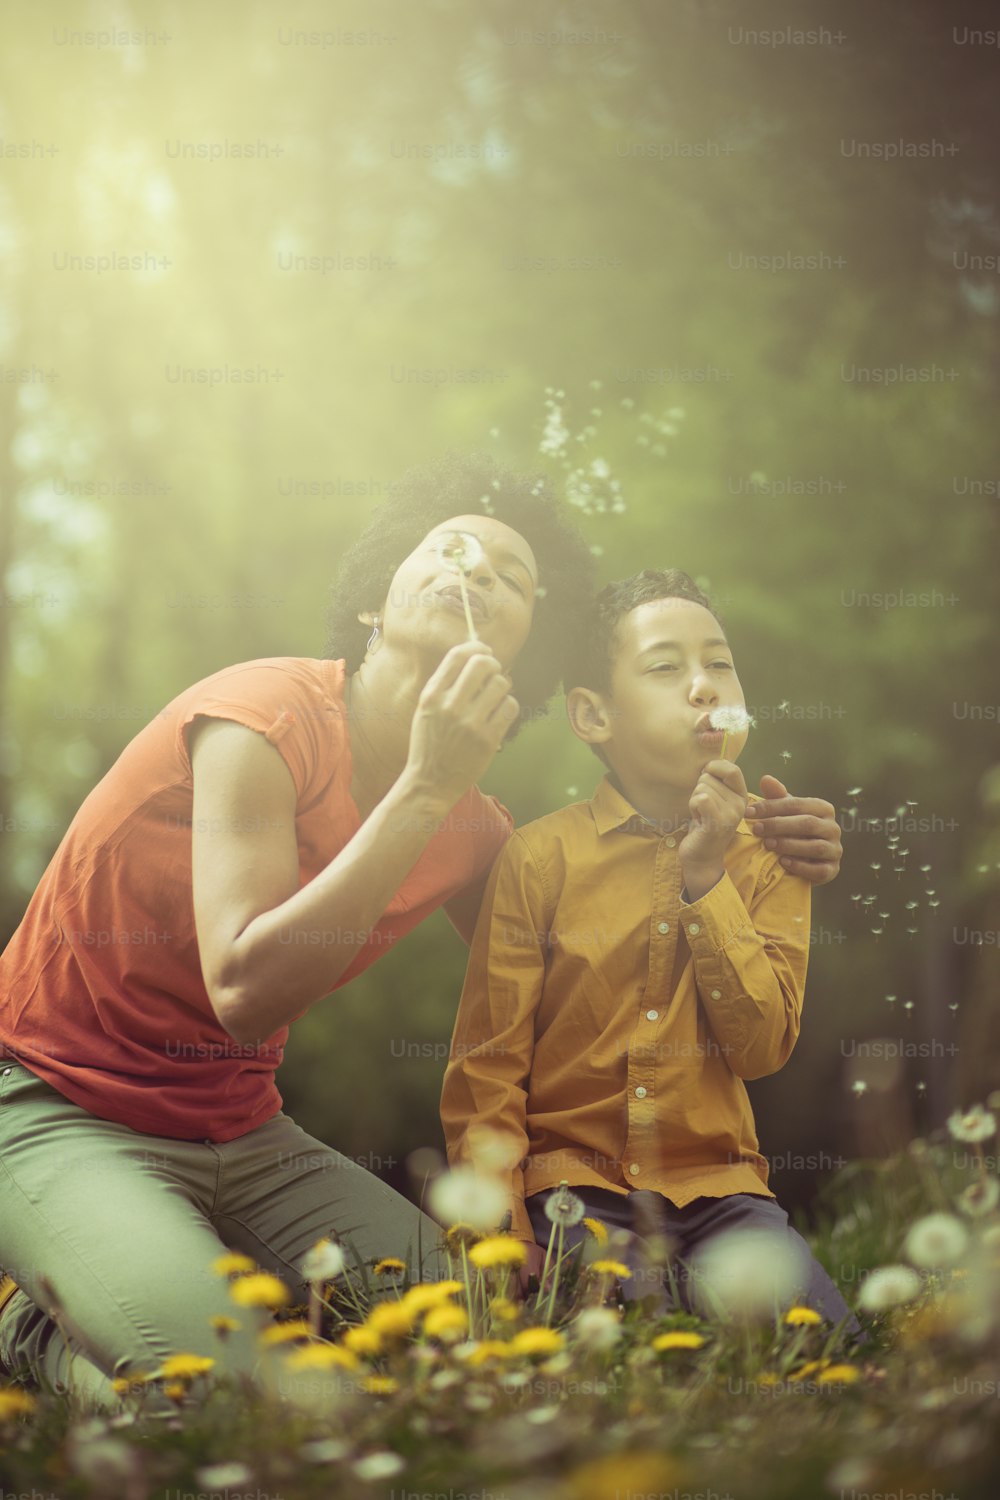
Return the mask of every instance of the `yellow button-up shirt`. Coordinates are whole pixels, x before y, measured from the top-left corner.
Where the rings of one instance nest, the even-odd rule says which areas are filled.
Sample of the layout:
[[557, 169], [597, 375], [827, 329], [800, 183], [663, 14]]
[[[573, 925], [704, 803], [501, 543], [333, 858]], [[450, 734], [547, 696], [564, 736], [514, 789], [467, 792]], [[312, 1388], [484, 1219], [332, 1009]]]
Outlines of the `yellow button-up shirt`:
[[509, 1188], [513, 1235], [534, 1240], [524, 1198], [565, 1181], [625, 1193], [639, 1188], [656, 1190], [681, 1207], [697, 1197], [748, 1192], [772, 1198], [744, 1081], [774, 1073], [786, 1062], [798, 1038], [809, 947], [810, 885], [788, 874], [742, 820], [725, 855], [725, 873], [711, 890], [695, 902], [684, 901], [678, 834], [665, 835], [643, 818], [605, 777], [590, 802], [578, 802], [516, 830], [493, 867], [473, 941], [443, 1086], [441, 1110], [449, 1161], [496, 1173], [496, 1143], [481, 1144], [490, 1131], [501, 1134], [509, 1167], [500, 1173]]

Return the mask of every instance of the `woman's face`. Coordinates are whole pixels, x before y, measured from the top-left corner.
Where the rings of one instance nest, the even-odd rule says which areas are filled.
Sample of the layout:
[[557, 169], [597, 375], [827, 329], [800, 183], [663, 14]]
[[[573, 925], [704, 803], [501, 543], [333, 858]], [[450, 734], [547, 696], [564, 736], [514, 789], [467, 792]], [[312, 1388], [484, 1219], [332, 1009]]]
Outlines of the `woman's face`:
[[497, 519], [482, 514], [458, 515], [436, 526], [398, 568], [381, 609], [383, 634], [387, 645], [415, 648], [429, 657], [433, 668], [450, 647], [469, 637], [458, 574], [447, 565], [440, 550], [449, 533], [459, 531], [475, 537], [483, 555], [465, 571], [466, 589], [476, 635], [506, 668], [510, 667], [529, 636], [538, 581], [537, 565], [531, 548], [520, 534]]

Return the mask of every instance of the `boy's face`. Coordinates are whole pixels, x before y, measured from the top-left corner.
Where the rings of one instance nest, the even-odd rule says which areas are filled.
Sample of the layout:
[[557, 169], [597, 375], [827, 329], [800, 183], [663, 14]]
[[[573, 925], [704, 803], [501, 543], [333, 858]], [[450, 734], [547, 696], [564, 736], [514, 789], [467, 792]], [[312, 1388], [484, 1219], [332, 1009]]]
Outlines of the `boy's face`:
[[[704, 766], [720, 754], [724, 732], [710, 729], [707, 716], [716, 707], [746, 706], [731, 652], [719, 622], [702, 605], [676, 597], [641, 604], [617, 623], [610, 695], [604, 695], [609, 733], [603, 741], [604, 752], [622, 781], [670, 787], [686, 793], [693, 789]], [[746, 743], [747, 730], [729, 734], [725, 758], [735, 761]]]

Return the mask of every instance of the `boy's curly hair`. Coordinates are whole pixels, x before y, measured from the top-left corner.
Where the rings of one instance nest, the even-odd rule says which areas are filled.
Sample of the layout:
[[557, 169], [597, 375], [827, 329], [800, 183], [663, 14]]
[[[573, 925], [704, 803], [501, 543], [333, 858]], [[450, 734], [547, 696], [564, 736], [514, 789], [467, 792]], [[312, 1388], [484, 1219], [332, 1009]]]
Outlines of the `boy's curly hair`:
[[389, 498], [380, 505], [362, 534], [345, 554], [330, 590], [324, 657], [344, 659], [348, 673], [355, 671], [364, 658], [370, 627], [358, 622], [358, 613], [380, 609], [397, 568], [433, 528], [453, 516], [482, 512], [487, 500], [490, 514], [519, 533], [530, 544], [537, 563], [542, 594], [536, 598], [530, 636], [512, 668], [513, 694], [520, 706], [520, 717], [506, 737], [510, 739], [527, 720], [541, 715], [560, 682], [562, 665], [588, 614], [595, 587], [594, 561], [588, 546], [543, 477], [516, 473], [500, 466], [491, 454], [450, 451], [440, 459], [411, 469], [393, 486]]
[[[563, 686], [566, 693], [575, 687], [583, 687], [606, 694], [610, 693], [612, 672], [616, 653], [616, 632], [619, 621], [640, 606], [657, 599], [678, 598], [696, 603], [707, 609], [722, 624], [718, 611], [707, 596], [687, 573], [677, 569], [645, 569], [624, 579], [611, 582], [597, 594], [578, 634], [571, 643], [563, 662]], [[605, 765], [609, 764], [600, 745], [591, 745], [591, 750]]]

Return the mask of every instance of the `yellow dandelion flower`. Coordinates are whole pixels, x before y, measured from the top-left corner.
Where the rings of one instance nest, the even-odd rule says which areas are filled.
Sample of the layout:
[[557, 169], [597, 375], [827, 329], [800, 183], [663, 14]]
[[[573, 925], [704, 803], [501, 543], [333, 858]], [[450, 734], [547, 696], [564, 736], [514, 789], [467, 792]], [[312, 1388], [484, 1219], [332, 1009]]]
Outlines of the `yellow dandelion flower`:
[[188, 1385], [183, 1382], [173, 1382], [163, 1387], [164, 1394], [176, 1403], [181, 1404], [187, 1396], [188, 1390]]
[[496, 1297], [489, 1300], [489, 1309], [494, 1319], [501, 1322], [509, 1322], [515, 1320], [518, 1316], [518, 1307], [511, 1299], [504, 1297]]
[[582, 1223], [596, 1242], [602, 1246], [607, 1244], [609, 1236], [607, 1228], [600, 1220], [590, 1217], [584, 1217]]
[[306, 1320], [286, 1320], [263, 1329], [258, 1336], [258, 1340], [262, 1345], [269, 1346], [292, 1342], [302, 1339], [308, 1339], [311, 1335], [311, 1328]]
[[220, 1338], [225, 1338], [231, 1332], [239, 1330], [242, 1326], [239, 1321], [227, 1315], [215, 1315], [209, 1320], [213, 1329]]
[[199, 1375], [207, 1373], [217, 1363], [213, 1358], [181, 1353], [167, 1358], [161, 1365], [157, 1378], [173, 1380], [189, 1380]]
[[292, 1300], [287, 1286], [278, 1278], [268, 1273], [259, 1273], [240, 1277], [230, 1285], [229, 1294], [239, 1306], [273, 1308], [286, 1305]]
[[694, 1350], [702, 1347], [705, 1343], [704, 1337], [696, 1332], [676, 1330], [659, 1335], [652, 1340], [651, 1347], [658, 1352], [680, 1349]]
[[447, 1302], [448, 1298], [464, 1290], [463, 1284], [455, 1280], [445, 1280], [434, 1283], [420, 1283], [408, 1290], [398, 1304], [406, 1309], [415, 1318], [432, 1308], [437, 1307]]
[[622, 1280], [630, 1278], [632, 1273], [624, 1263], [608, 1259], [600, 1259], [590, 1262], [588, 1269], [598, 1275], [604, 1275], [615, 1276]]
[[357, 1326], [348, 1329], [343, 1335], [342, 1345], [361, 1357], [370, 1357], [378, 1355], [382, 1348], [382, 1340], [378, 1332], [369, 1327]]
[[284, 1362], [287, 1368], [294, 1371], [339, 1368], [353, 1370], [359, 1367], [359, 1360], [350, 1350], [324, 1343], [315, 1343], [300, 1347], [289, 1354]]
[[678, 1483], [681, 1473], [677, 1461], [666, 1452], [647, 1451], [624, 1454], [620, 1453], [597, 1459], [576, 1468], [569, 1475], [570, 1488], [575, 1500], [606, 1500], [607, 1496], [615, 1494], [661, 1494], [668, 1490], [682, 1488]]
[[556, 1353], [564, 1347], [564, 1337], [555, 1330], [543, 1327], [531, 1327], [523, 1330], [516, 1334], [509, 1345], [512, 1358], [519, 1355], [531, 1356], [540, 1355], [545, 1356]]
[[211, 1264], [211, 1269], [220, 1275], [230, 1276], [256, 1272], [258, 1268], [254, 1260], [246, 1255], [234, 1252], [229, 1252], [215, 1259]]
[[26, 1392], [14, 1387], [0, 1388], [0, 1421], [8, 1420], [23, 1415], [30, 1414], [35, 1409], [36, 1403], [35, 1397]]
[[468, 1318], [465, 1310], [458, 1306], [449, 1304], [432, 1308], [428, 1311], [424, 1320], [424, 1331], [428, 1337], [434, 1338], [446, 1343], [456, 1342], [463, 1338], [468, 1330]]
[[784, 1322], [790, 1326], [799, 1326], [820, 1324], [822, 1320], [820, 1314], [810, 1308], [798, 1305], [789, 1309], [784, 1316]]
[[770, 1388], [781, 1384], [781, 1378], [773, 1372], [764, 1372], [757, 1377], [757, 1384], [763, 1387]]
[[381, 1375], [371, 1375], [362, 1382], [363, 1388], [368, 1393], [378, 1395], [392, 1395], [399, 1389], [399, 1382], [392, 1377]]
[[409, 1334], [412, 1329], [416, 1316], [412, 1309], [400, 1302], [393, 1301], [379, 1304], [372, 1308], [366, 1321], [366, 1327], [380, 1339], [389, 1338], [402, 1338]]
[[405, 1262], [395, 1257], [385, 1257], [377, 1262], [374, 1268], [374, 1274], [379, 1276], [405, 1273], [406, 1267]]
[[522, 1241], [501, 1235], [483, 1239], [469, 1250], [469, 1259], [478, 1269], [487, 1269], [499, 1266], [522, 1266], [527, 1258], [527, 1245]]
[[835, 1364], [829, 1366], [818, 1375], [819, 1384], [851, 1383], [859, 1379], [859, 1372], [852, 1366], [845, 1364]]
[[794, 1374], [793, 1379], [797, 1381], [804, 1379], [818, 1372], [825, 1370], [830, 1364], [831, 1360], [814, 1360], [806, 1363], [799, 1368]]
[[512, 1351], [510, 1343], [500, 1340], [485, 1339], [479, 1342], [467, 1357], [466, 1363], [475, 1367], [495, 1359], [506, 1359], [511, 1357]]

